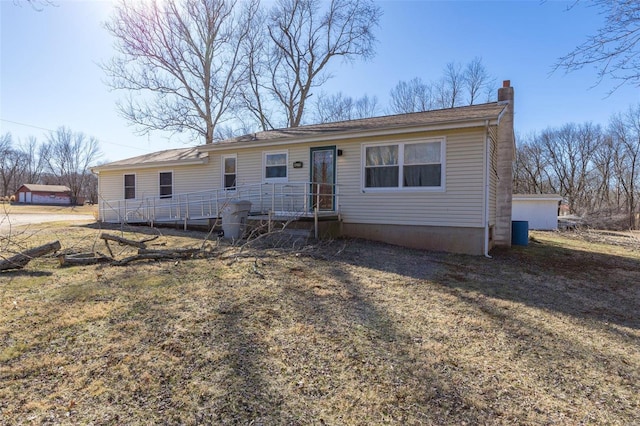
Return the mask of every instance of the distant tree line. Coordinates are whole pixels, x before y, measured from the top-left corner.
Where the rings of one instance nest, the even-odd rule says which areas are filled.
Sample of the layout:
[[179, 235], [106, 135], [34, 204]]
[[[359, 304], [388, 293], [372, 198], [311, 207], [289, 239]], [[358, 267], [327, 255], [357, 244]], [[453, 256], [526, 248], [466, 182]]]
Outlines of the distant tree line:
[[101, 154], [97, 140], [80, 132], [74, 132], [64, 126], [54, 132], [50, 132], [45, 141], [39, 142], [33, 135], [25, 141], [15, 141], [10, 133], [0, 134], [0, 196], [9, 198], [24, 184], [64, 185], [70, 188], [72, 201], [74, 203], [81, 199], [97, 203], [98, 196], [97, 183], [97, 177], [90, 172], [89, 167], [95, 164]]
[[551, 128], [523, 137], [519, 138], [514, 166], [514, 192], [519, 193], [554, 193], [563, 196], [568, 204], [571, 213], [582, 215], [610, 216], [621, 214], [625, 214], [627, 226], [633, 229], [640, 199], [640, 104], [629, 108], [626, 112], [615, 114], [605, 127], [588, 122], [581, 124], [570, 123], [558, 128]]

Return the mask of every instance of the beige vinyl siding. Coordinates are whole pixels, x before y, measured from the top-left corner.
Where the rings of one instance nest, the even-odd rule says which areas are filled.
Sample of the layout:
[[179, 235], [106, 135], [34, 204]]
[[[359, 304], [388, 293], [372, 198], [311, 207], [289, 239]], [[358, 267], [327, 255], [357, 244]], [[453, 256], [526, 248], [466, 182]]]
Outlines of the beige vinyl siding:
[[[124, 206], [124, 174], [136, 174], [136, 184], [135, 199], [127, 201], [128, 210], [134, 209], [135, 205], [140, 205], [146, 197], [157, 197], [159, 193], [159, 172], [172, 172], [172, 192], [174, 196], [181, 193], [203, 191], [209, 190], [220, 183], [220, 179], [215, 179], [216, 164], [208, 164], [185, 166], [172, 166], [136, 169], [135, 166], [128, 170], [108, 171], [101, 171], [99, 176], [100, 188], [99, 208], [103, 209], [105, 200], [112, 204], [120, 200]], [[168, 202], [171, 200], [166, 198], [163, 202]], [[218, 164], [218, 173], [220, 173]]]
[[[483, 153], [485, 132], [483, 128], [455, 131], [445, 131], [408, 134], [403, 137], [391, 137], [385, 136], [345, 141], [303, 143], [274, 146], [255, 146], [250, 148], [217, 150], [209, 153], [208, 163], [201, 165], [156, 167], [115, 171], [101, 171], [100, 176], [101, 197], [106, 200], [124, 200], [124, 174], [136, 173], [136, 200], [159, 195], [159, 172], [164, 171], [173, 171], [173, 194], [219, 189], [223, 187], [221, 155], [237, 154], [237, 179], [239, 187], [264, 183], [264, 167], [263, 160], [265, 152], [287, 152], [287, 179], [289, 183], [301, 183], [310, 181], [310, 148], [334, 146], [343, 151], [343, 155], [336, 157], [336, 179], [338, 186], [338, 208], [345, 223], [470, 227], [482, 227], [484, 197], [483, 192]], [[363, 191], [362, 174], [362, 145], [372, 143], [415, 141], [423, 138], [445, 138], [445, 174], [443, 190], [415, 188], [398, 190]], [[491, 221], [495, 223], [495, 178], [491, 179]], [[303, 168], [295, 169], [291, 165], [298, 160], [303, 163]]]
[[[339, 207], [344, 221], [348, 223], [369, 223], [410, 225], [475, 227], [482, 226], [483, 206], [483, 165], [484, 133], [482, 129], [472, 131], [433, 133], [427, 133], [420, 136], [427, 138], [445, 137], [446, 141], [445, 186], [444, 191], [399, 190], [369, 191], [362, 189], [362, 155], [360, 147], [361, 143], [356, 146], [352, 144], [337, 147], [344, 149], [344, 155], [338, 158]], [[386, 139], [390, 141], [401, 142], [406, 139]], [[412, 139], [421, 135], [411, 135]]]

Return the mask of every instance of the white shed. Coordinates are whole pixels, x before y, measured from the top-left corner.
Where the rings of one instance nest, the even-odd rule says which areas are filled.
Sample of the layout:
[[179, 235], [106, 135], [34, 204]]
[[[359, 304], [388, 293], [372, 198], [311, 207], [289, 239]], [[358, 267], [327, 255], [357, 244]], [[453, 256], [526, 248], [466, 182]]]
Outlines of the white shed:
[[530, 230], [557, 230], [558, 226], [558, 208], [562, 197], [555, 194], [514, 194], [512, 198], [512, 221], [528, 221], [528, 226]]

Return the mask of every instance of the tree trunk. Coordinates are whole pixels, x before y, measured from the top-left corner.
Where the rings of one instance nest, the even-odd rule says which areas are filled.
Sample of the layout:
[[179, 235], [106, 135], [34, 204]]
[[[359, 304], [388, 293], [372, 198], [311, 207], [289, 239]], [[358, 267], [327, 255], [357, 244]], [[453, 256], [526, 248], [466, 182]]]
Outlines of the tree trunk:
[[54, 242], [37, 247], [27, 250], [10, 258], [0, 261], [0, 271], [14, 269], [22, 269], [34, 258], [43, 256], [52, 252], [59, 250], [61, 246], [58, 240]]
[[104, 233], [100, 234], [100, 238], [106, 241], [113, 241], [117, 242], [121, 244], [132, 246], [141, 249], [147, 248], [143, 242], [134, 241], [110, 234]]

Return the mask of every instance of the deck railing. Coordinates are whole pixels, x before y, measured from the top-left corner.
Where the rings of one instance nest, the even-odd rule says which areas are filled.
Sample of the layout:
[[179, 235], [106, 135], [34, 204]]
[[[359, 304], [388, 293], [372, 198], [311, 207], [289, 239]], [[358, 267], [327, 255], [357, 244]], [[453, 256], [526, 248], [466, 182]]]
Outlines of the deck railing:
[[285, 183], [271, 183], [240, 185], [233, 190], [223, 189], [174, 194], [170, 197], [153, 196], [140, 199], [100, 200], [99, 217], [103, 222], [124, 223], [186, 222], [190, 220], [220, 218], [222, 210], [231, 200], [246, 200], [251, 202], [251, 214], [270, 214], [295, 218], [312, 214], [316, 208], [321, 211], [337, 212], [338, 200], [338, 185], [307, 182], [287, 182]]

